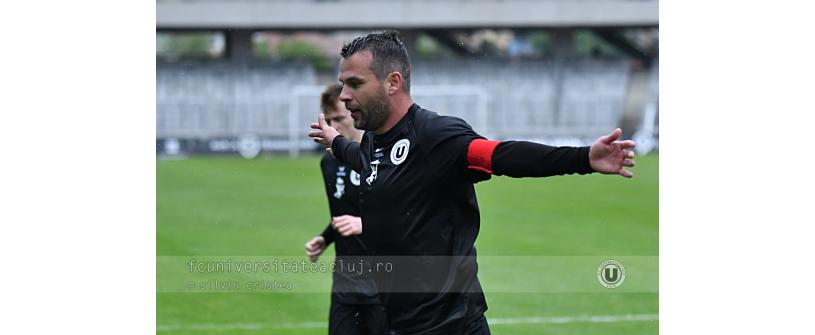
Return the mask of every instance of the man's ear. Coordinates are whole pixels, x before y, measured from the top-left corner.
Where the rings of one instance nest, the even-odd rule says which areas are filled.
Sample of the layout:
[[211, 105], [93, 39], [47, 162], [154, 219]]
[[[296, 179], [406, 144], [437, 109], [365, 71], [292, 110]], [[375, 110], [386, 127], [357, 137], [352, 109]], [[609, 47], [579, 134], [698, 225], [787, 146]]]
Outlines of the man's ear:
[[397, 92], [401, 90], [403, 80], [402, 76], [400, 72], [395, 71], [388, 74], [386, 81], [388, 86], [386, 90], [389, 95], [395, 94]]

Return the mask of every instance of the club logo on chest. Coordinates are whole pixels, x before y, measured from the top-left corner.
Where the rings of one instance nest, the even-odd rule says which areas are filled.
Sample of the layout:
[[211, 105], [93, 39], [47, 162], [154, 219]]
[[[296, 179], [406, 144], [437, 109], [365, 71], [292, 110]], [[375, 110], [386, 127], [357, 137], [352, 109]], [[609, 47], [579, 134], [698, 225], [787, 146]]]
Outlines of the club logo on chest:
[[391, 149], [390, 154], [390, 158], [391, 162], [395, 165], [399, 165], [405, 161], [408, 155], [410, 146], [410, 141], [407, 139], [402, 139], [397, 141]]

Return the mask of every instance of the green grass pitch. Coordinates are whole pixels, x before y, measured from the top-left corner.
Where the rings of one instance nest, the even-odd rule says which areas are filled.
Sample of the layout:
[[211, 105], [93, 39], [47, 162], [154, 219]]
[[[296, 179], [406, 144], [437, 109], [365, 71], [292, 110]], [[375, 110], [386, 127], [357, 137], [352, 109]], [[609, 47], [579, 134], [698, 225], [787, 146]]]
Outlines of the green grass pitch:
[[[319, 156], [308, 156], [296, 159], [275, 156], [251, 160], [232, 157], [212, 157], [157, 161], [156, 256], [223, 256], [302, 255], [304, 243], [323, 229], [328, 221], [328, 209], [319, 169]], [[536, 179], [493, 178], [476, 186], [482, 216], [480, 233], [476, 243], [479, 257], [510, 256], [658, 256], [658, 155], [637, 157], [636, 177], [630, 180], [617, 176], [566, 176]], [[506, 273], [490, 264], [481, 264], [480, 277], [490, 308], [487, 315], [493, 334], [658, 334], [658, 321], [652, 318], [645, 320], [618, 320], [614, 322], [588, 322], [584, 316], [658, 315], [658, 293], [656, 289], [643, 291], [519, 292], [499, 288], [508, 280], [533, 282], [545, 275], [547, 269], [518, 267]], [[329, 299], [328, 293], [196, 293], [156, 292], [157, 334], [325, 334]], [[330, 274], [321, 279], [329, 288]], [[631, 273], [630, 280], [635, 281], [637, 273]], [[324, 256], [333, 256], [333, 247]]]

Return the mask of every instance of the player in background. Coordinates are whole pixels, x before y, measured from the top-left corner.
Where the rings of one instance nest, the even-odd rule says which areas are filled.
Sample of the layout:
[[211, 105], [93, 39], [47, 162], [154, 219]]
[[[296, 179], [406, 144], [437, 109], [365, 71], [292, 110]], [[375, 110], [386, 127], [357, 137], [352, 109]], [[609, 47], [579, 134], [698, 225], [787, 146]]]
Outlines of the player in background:
[[[337, 260], [332, 280], [331, 306], [329, 312], [329, 334], [381, 334], [385, 332], [385, 320], [384, 311], [378, 300], [374, 281], [369, 274], [360, 273], [359, 269], [349, 269], [341, 264], [357, 264], [368, 252], [362, 239], [363, 228], [359, 208], [359, 174], [326, 152], [320, 164], [332, 219], [323, 232], [306, 243], [305, 249], [312, 262], [316, 262], [327, 246], [334, 243]], [[325, 117], [326, 122], [339, 131], [345, 137], [353, 141], [360, 141], [363, 133], [354, 127], [350, 113], [339, 99], [339, 95], [342, 89], [341, 85], [330, 85], [321, 96], [321, 109]]]

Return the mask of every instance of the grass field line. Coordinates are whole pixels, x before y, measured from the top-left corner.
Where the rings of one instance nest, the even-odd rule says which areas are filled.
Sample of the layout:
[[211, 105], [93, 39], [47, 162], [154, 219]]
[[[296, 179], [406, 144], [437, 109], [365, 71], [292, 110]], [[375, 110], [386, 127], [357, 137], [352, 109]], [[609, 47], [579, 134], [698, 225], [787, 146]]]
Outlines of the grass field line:
[[488, 318], [489, 325], [512, 324], [557, 324], [580, 323], [608, 323], [634, 321], [658, 321], [658, 314], [629, 314], [625, 315], [586, 316], [550, 316], [514, 318]]
[[[577, 316], [546, 316], [511, 318], [488, 318], [488, 324], [493, 325], [539, 324], [559, 324], [582, 323], [607, 323], [641, 321], [658, 321], [658, 314], [625, 314], [627, 315]], [[309, 321], [311, 322], [266, 324], [262, 323], [239, 323], [217, 324], [194, 324], [172, 325], [157, 325], [157, 331], [193, 331], [197, 330], [204, 331], [238, 330], [292, 329], [322, 328], [327, 326], [327, 321]]]

